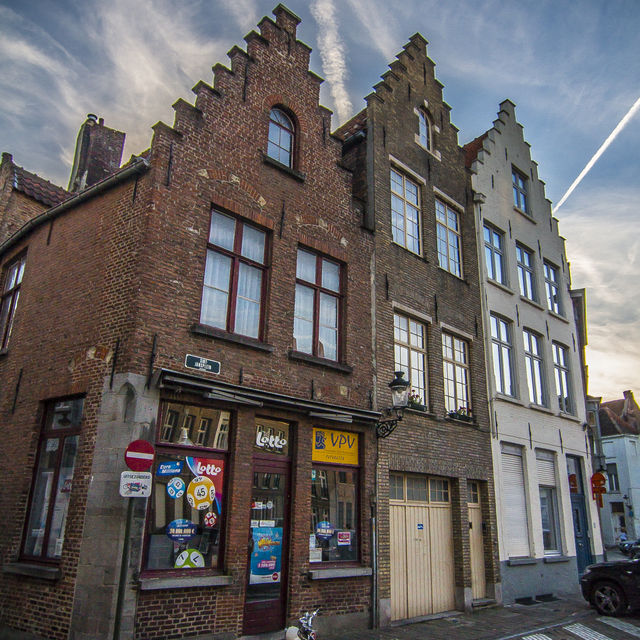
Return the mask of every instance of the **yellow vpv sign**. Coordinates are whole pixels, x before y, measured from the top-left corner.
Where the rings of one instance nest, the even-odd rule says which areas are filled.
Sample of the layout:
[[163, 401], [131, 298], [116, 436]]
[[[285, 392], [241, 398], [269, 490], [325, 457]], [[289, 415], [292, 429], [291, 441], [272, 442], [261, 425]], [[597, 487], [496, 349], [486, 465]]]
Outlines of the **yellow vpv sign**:
[[315, 462], [323, 462], [335, 464], [339, 464], [358, 465], [358, 434], [342, 431], [332, 430], [320, 428], [313, 428], [313, 443], [312, 460]]

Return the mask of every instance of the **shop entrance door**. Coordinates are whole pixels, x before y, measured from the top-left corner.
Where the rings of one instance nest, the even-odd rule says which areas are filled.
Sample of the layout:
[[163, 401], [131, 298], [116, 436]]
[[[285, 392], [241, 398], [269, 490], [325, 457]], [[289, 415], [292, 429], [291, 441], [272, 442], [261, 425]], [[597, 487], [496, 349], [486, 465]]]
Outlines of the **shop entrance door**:
[[289, 463], [284, 461], [254, 459], [250, 531], [249, 532], [249, 555], [243, 629], [244, 634], [254, 634], [283, 629], [286, 610], [286, 584], [288, 549], [288, 541]]

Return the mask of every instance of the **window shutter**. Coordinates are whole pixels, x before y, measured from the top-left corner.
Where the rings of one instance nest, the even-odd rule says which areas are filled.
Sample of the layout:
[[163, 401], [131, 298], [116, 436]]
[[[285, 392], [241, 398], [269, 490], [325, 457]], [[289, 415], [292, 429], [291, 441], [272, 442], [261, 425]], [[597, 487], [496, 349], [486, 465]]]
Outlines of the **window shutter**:
[[529, 544], [524, 477], [523, 470], [522, 453], [520, 448], [507, 445], [503, 445], [502, 458], [503, 499], [505, 534], [507, 553], [508, 557], [528, 556], [530, 552]]
[[537, 462], [538, 484], [540, 485], [556, 487], [555, 457], [552, 452], [537, 450], [536, 453]]

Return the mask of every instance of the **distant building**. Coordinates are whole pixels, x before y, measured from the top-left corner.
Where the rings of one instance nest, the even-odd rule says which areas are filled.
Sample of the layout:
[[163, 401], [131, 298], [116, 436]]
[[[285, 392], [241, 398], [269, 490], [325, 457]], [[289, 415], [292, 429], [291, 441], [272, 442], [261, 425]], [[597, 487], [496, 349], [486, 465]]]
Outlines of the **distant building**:
[[599, 414], [602, 445], [605, 462], [607, 481], [607, 492], [604, 496], [604, 506], [602, 512], [602, 525], [604, 541], [607, 546], [612, 546], [618, 543], [622, 532], [626, 532], [628, 539], [636, 539], [640, 536], [640, 410], [631, 391], [623, 391], [624, 398], [601, 403]]
[[491, 129], [465, 146], [468, 166], [471, 170], [483, 288], [483, 321], [487, 355], [489, 395], [503, 593], [505, 603], [549, 593], [576, 592], [579, 572], [602, 552], [597, 533], [597, 512], [589, 490], [591, 464], [585, 429], [585, 399], [581, 358], [584, 327], [575, 318], [563, 238], [558, 233], [558, 222], [553, 216], [521, 125], [517, 122], [513, 102], [504, 101]]

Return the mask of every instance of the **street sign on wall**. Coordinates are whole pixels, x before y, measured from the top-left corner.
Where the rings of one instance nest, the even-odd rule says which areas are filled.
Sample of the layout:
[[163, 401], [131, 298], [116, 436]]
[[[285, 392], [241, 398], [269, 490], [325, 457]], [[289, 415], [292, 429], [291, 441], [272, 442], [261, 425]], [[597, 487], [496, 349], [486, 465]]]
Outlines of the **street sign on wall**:
[[152, 474], [149, 472], [143, 472], [123, 471], [121, 475], [119, 492], [122, 497], [148, 497], [151, 495], [152, 481]]
[[191, 354], [187, 354], [185, 358], [185, 367], [215, 374], [220, 374], [220, 362]]

